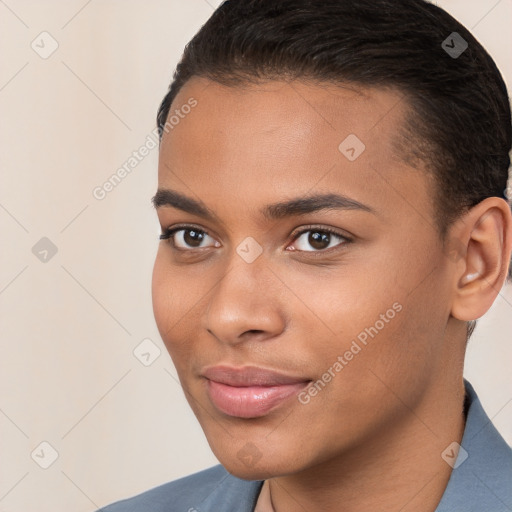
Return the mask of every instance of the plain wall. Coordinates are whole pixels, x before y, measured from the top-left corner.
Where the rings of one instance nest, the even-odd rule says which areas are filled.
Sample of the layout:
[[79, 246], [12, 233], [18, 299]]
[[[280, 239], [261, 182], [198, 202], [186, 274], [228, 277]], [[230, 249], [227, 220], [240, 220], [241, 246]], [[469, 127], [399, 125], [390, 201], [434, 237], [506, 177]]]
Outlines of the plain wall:
[[[145, 143], [154, 128], [157, 108], [166, 91], [182, 49], [220, 2], [200, 0], [73, 0], [8, 0], [0, 3], [0, 44], [3, 49], [0, 73], [0, 320], [1, 358], [0, 393], [0, 512], [85, 512], [217, 463], [187, 403], [153, 319], [151, 300], [151, 275], [160, 229], [150, 201], [157, 184], [157, 149], [153, 149], [102, 201], [92, 194]], [[481, 320], [469, 345], [465, 373], [480, 394], [484, 407], [506, 440], [512, 444], [512, 379], [511, 375], [512, 287], [503, 289], [491, 310]], [[512, 4], [511, 0], [445, 0], [438, 3], [471, 29], [496, 60], [508, 84], [512, 84], [511, 34]], [[148, 337], [162, 353], [150, 366], [145, 366], [132, 354], [135, 348]], [[39, 465], [50, 460], [52, 450], [42, 443], [46, 440], [59, 454], [55, 462], [45, 470]], [[43, 262], [31, 250], [39, 242], [38, 251], [50, 250]], [[42, 31], [47, 31], [59, 46], [50, 57], [42, 58], [56, 44]], [[50, 244], [40, 239], [47, 237], [58, 251], [52, 257]]]

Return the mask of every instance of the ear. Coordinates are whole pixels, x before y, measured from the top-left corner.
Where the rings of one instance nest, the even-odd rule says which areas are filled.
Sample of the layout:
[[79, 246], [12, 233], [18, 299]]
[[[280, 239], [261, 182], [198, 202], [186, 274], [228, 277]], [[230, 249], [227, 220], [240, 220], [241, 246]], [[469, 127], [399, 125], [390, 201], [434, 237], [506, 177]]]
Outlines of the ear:
[[471, 321], [481, 317], [488, 311], [501, 289], [507, 277], [512, 249], [512, 216], [510, 207], [506, 201], [497, 197], [491, 197], [484, 200], [472, 208], [457, 221], [450, 232], [450, 245], [457, 247], [458, 258], [454, 268], [454, 295], [451, 312], [452, 316], [463, 321]]

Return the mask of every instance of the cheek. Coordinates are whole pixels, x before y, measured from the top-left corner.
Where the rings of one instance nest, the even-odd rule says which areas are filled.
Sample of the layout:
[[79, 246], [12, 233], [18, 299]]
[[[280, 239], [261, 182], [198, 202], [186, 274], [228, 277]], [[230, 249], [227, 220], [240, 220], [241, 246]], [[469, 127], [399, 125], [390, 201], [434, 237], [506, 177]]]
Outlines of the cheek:
[[161, 250], [159, 250], [154, 264], [152, 278], [152, 303], [154, 316], [159, 330], [162, 337], [164, 337], [164, 333], [172, 326], [172, 320], [171, 316], [172, 308], [172, 298], [170, 291], [172, 284], [162, 262]]
[[188, 316], [194, 313], [193, 305], [197, 302], [192, 288], [186, 286], [179, 277], [179, 270], [173, 270], [166, 260], [164, 251], [160, 249], [155, 260], [152, 277], [152, 301], [154, 317], [161, 337], [175, 364], [179, 362], [180, 354], [186, 349], [187, 344], [180, 341], [188, 338], [186, 332], [187, 326], [194, 323], [187, 321]]
[[[361, 338], [364, 338], [365, 329], [370, 328], [377, 322], [378, 331], [386, 331], [397, 315], [397, 310], [392, 308], [396, 298], [389, 292], [389, 284], [377, 275], [371, 275], [367, 270], [351, 265], [322, 275], [317, 271], [308, 275], [304, 273], [289, 273], [286, 279], [286, 284], [295, 294], [289, 298], [293, 308], [290, 312], [292, 318], [300, 324], [300, 329], [304, 331], [301, 337], [310, 344], [314, 341], [315, 352], [337, 353], [350, 345], [350, 341], [362, 333]], [[384, 315], [384, 320], [380, 320], [380, 315]]]
[[[428, 292], [409, 293], [410, 286], [397, 287], [397, 279], [409, 280], [402, 268], [401, 273], [388, 268], [386, 273], [376, 265], [366, 271], [348, 272], [338, 279], [330, 279], [320, 286], [308, 288], [309, 298], [304, 300], [310, 311], [315, 312], [302, 325], [309, 334], [303, 338], [309, 341], [300, 346], [306, 359], [311, 361], [311, 367], [319, 378], [323, 375], [334, 384], [330, 390], [338, 389], [342, 396], [360, 396], [365, 382], [369, 389], [382, 387], [379, 377], [394, 387], [407, 387], [414, 381], [414, 388], [421, 381], [419, 377], [428, 375], [436, 360], [432, 356], [436, 346], [428, 336], [434, 328], [428, 314], [431, 308]], [[324, 335], [314, 336], [315, 331]]]

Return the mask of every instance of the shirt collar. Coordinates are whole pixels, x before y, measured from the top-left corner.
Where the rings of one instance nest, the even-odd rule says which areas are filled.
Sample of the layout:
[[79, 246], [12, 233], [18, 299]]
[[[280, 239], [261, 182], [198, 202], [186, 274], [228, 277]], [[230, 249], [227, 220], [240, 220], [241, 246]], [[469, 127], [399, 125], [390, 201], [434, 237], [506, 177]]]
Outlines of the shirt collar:
[[466, 392], [467, 416], [465, 428], [459, 451], [447, 486], [440, 502], [435, 512], [479, 512], [483, 511], [502, 512], [510, 512], [512, 508], [512, 450], [498, 432], [485, 412], [475, 391], [469, 382], [464, 380]]

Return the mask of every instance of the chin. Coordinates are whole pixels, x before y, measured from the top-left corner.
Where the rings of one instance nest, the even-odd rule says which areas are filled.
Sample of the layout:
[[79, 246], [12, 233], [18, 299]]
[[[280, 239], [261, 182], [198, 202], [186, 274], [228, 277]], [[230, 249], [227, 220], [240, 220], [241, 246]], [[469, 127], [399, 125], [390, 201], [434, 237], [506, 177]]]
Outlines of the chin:
[[224, 468], [232, 475], [245, 480], [261, 480], [293, 474], [303, 469], [297, 461], [288, 460], [284, 453], [259, 453], [255, 452], [251, 454], [251, 443], [247, 443], [247, 445], [234, 452], [215, 453], [215, 455]]
[[237, 461], [230, 460], [228, 461], [220, 461], [222, 465], [229, 473], [238, 478], [245, 480], [264, 480], [275, 477], [282, 476], [285, 474], [289, 474], [289, 472], [281, 473], [281, 471], [274, 467], [269, 467], [262, 464], [256, 464], [252, 467], [249, 466], [237, 460]]

